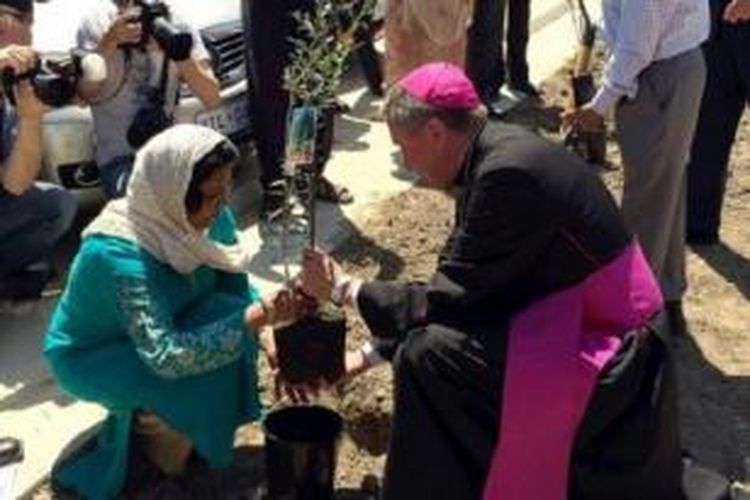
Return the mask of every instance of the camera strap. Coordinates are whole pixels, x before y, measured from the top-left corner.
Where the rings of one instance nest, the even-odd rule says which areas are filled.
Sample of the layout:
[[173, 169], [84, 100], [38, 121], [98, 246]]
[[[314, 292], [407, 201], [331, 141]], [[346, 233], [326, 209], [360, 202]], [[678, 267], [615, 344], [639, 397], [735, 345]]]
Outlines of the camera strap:
[[[156, 90], [156, 104], [162, 107], [165, 106], [167, 99], [167, 90], [170, 74], [170, 59], [164, 53], [161, 69], [158, 86]], [[172, 112], [168, 113], [170, 120], [172, 117]]]

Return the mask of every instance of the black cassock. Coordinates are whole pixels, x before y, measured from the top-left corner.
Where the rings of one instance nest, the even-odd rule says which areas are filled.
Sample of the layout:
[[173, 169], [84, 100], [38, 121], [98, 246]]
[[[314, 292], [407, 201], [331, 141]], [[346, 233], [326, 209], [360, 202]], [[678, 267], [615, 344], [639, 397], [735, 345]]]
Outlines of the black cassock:
[[[520, 127], [490, 122], [477, 134], [460, 175], [454, 228], [440, 256], [438, 267], [429, 283], [370, 282], [363, 285], [357, 297], [359, 310], [379, 345], [378, 350], [392, 361], [395, 379], [393, 428], [385, 474], [384, 500], [481, 498], [492, 455], [497, 444], [509, 326], [512, 317], [537, 300], [579, 283], [615, 258], [633, 241], [620, 218], [618, 208], [600, 180], [577, 157]], [[644, 334], [628, 336], [599, 379], [576, 434], [568, 477], [568, 499], [681, 499], [681, 467], [675, 386], [666, 346], [654, 331]]]

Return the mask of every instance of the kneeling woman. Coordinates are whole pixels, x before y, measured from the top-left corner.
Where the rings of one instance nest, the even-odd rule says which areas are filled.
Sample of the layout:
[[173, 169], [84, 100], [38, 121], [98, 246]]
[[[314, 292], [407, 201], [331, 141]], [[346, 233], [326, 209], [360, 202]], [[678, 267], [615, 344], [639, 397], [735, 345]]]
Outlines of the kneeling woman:
[[117, 496], [124, 484], [131, 436], [136, 436], [147, 456], [166, 474], [180, 473], [193, 450], [215, 468], [230, 465], [235, 428], [260, 416], [255, 365], [259, 328], [266, 323], [292, 319], [311, 305], [292, 292], [282, 291], [262, 301], [247, 281], [248, 254], [237, 244], [234, 219], [224, 205], [239, 152], [225, 137], [209, 129], [193, 125], [178, 125], [156, 136], [138, 153], [126, 197], [110, 203], [84, 232], [83, 242], [72, 268], [69, 283], [55, 313], [45, 340], [45, 353], [54, 376], [63, 389], [81, 399], [97, 402], [109, 409], [109, 416], [98, 436], [95, 447], [68, 460], [53, 473], [55, 482], [87, 498], [109, 498]]

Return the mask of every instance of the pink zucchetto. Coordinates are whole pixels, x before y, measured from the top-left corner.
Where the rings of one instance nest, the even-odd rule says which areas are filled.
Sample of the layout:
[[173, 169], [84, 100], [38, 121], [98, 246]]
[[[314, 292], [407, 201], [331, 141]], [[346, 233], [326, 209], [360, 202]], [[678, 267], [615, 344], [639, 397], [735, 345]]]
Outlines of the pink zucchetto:
[[397, 84], [410, 96], [429, 105], [440, 108], [455, 110], [471, 110], [482, 104], [472, 83], [463, 71], [458, 67], [448, 63], [438, 62], [424, 65], [414, 70], [401, 79]]

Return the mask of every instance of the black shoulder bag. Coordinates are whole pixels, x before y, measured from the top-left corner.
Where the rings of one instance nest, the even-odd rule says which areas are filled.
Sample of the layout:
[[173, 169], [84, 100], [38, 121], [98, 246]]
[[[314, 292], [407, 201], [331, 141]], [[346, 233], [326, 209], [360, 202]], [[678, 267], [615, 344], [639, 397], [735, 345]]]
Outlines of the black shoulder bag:
[[162, 63], [159, 87], [151, 89], [147, 105], [137, 111], [127, 132], [127, 138], [128, 142], [135, 150], [142, 146], [151, 138], [172, 125], [173, 118], [166, 113], [164, 107], [166, 101], [165, 97], [169, 75], [169, 58], [165, 56]]

